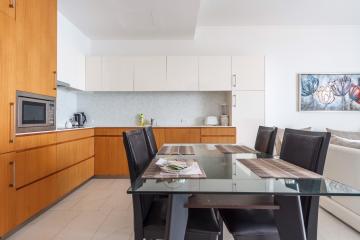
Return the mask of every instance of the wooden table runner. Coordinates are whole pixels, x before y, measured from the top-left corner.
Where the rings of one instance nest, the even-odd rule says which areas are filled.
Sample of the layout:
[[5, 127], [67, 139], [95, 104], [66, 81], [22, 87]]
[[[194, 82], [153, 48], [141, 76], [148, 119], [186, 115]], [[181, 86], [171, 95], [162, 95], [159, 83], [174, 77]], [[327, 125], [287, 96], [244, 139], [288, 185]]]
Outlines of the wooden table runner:
[[262, 178], [274, 178], [307, 179], [305, 178], [312, 179], [317, 179], [322, 178], [322, 176], [308, 170], [287, 162], [283, 160], [277, 159], [239, 159], [239, 161], [253, 172], [258, 176]]
[[194, 149], [192, 146], [163, 146], [158, 152], [157, 154], [160, 155], [193, 155], [195, 154]]
[[[202, 173], [203, 174], [189, 175], [174, 174], [166, 173], [162, 172], [159, 166], [156, 165], [156, 160], [153, 160], [145, 171], [142, 176], [143, 179], [202, 179], [207, 178], [207, 177], [203, 169], [199, 166], [200, 169]], [[194, 160], [187, 160], [187, 161], [192, 163], [193, 164], [199, 164]]]
[[216, 148], [221, 152], [225, 154], [245, 153], [256, 153], [256, 150], [250, 148], [245, 146], [235, 145], [215, 145]]

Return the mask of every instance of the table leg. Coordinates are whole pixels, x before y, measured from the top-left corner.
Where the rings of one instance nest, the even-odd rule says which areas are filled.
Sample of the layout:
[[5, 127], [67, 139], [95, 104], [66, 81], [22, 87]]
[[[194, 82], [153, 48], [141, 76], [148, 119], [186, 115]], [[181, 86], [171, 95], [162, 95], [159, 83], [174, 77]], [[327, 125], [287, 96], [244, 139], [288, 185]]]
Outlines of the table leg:
[[280, 210], [274, 211], [276, 223], [277, 225], [281, 240], [307, 240], [303, 216], [302, 211], [301, 201], [299, 196], [275, 196], [275, 202], [280, 206]]
[[186, 231], [188, 216], [188, 209], [184, 207], [188, 200], [189, 194], [170, 194], [168, 200], [168, 206], [166, 222], [165, 240], [184, 240]]

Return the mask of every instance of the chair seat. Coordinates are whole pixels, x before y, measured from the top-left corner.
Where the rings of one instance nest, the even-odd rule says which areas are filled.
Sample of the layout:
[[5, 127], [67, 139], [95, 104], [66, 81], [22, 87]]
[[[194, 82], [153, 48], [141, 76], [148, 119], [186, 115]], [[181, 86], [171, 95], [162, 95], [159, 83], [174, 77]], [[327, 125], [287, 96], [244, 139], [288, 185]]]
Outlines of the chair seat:
[[220, 213], [226, 226], [235, 239], [242, 240], [280, 240], [280, 239], [274, 217], [273, 211], [269, 210], [254, 210], [232, 209], [219, 209]]
[[[189, 215], [187, 229], [186, 239], [201, 239], [201, 236], [209, 236], [209, 234], [217, 236], [220, 231], [220, 227], [218, 223], [215, 215], [213, 209], [189, 209]], [[166, 221], [167, 207], [167, 199], [156, 199], [152, 204], [144, 223], [144, 234], [145, 238], [152, 239], [161, 239], [164, 237]], [[209, 239], [208, 237], [203, 239]]]

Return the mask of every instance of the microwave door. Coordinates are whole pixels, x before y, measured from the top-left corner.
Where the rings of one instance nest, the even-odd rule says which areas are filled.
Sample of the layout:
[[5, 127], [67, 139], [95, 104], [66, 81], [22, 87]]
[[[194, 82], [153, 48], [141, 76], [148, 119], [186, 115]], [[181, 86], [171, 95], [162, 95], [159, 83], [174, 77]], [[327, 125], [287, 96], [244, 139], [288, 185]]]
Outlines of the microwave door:
[[23, 98], [20, 103], [21, 105], [22, 106], [18, 109], [20, 110], [18, 117], [19, 115], [19, 127], [43, 126], [47, 126], [47, 102], [45, 101], [29, 99]]

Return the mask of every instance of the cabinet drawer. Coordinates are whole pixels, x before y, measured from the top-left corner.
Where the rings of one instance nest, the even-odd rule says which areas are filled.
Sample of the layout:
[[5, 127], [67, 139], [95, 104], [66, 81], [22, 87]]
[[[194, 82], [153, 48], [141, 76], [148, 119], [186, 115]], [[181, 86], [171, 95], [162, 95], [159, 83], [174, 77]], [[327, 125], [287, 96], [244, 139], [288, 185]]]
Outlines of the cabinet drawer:
[[65, 195], [84, 182], [89, 179], [94, 175], [94, 157], [89, 159], [81, 162], [56, 174], [58, 175], [57, 176], [57, 183], [58, 181], [57, 188], [59, 197], [63, 196]]
[[211, 127], [207, 128], [201, 128], [201, 135], [204, 136], [235, 136], [236, 134], [236, 128], [219, 127]]
[[121, 136], [122, 138], [124, 130], [125, 131], [128, 131], [136, 129], [137, 128], [96, 128], [95, 131], [95, 136]]
[[54, 145], [49, 146], [20, 152], [16, 153], [16, 162], [15, 168], [16, 166], [16, 188], [18, 188], [56, 172], [56, 146]]
[[201, 137], [201, 143], [218, 144], [234, 144], [236, 143], [236, 139], [235, 136], [204, 136], [206, 137]]
[[94, 156], [94, 138], [92, 137], [75, 141], [62, 143], [57, 145], [57, 170], [61, 170], [72, 165], [89, 158], [93, 156]]
[[200, 128], [169, 128], [165, 129], [165, 143], [170, 143], [168, 144], [175, 143], [200, 143]]
[[94, 136], [94, 129], [82, 129], [80, 130], [72, 130], [60, 132], [57, 133], [57, 141], [58, 143], [70, 141], [78, 139], [86, 138]]
[[57, 178], [55, 174], [48, 177], [27, 186], [16, 191], [16, 218], [17, 224], [21, 224], [29, 218], [50, 205], [56, 201], [58, 197], [57, 190]]
[[16, 142], [15, 147], [16, 145], [16, 151], [19, 151], [27, 149], [40, 147], [49, 145], [57, 143], [56, 142], [56, 133], [49, 133], [45, 134], [37, 134], [31, 135], [17, 136], [16, 138]]

